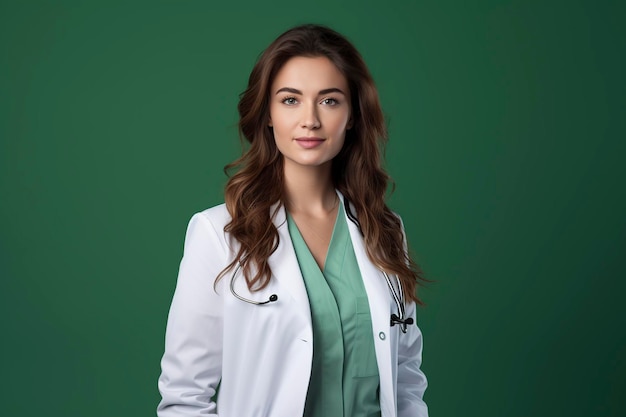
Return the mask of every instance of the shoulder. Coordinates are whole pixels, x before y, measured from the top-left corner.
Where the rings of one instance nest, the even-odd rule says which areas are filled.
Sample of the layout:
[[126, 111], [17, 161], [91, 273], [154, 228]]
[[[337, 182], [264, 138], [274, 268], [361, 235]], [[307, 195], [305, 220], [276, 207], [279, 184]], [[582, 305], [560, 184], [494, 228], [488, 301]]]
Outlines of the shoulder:
[[404, 230], [404, 223], [401, 215], [394, 211], [392, 211], [392, 214], [397, 218], [400, 223], [401, 228]]
[[224, 231], [224, 227], [231, 221], [231, 217], [227, 209], [225, 204], [221, 204], [196, 213], [192, 216], [187, 227], [186, 242], [200, 241], [207, 245], [215, 247], [217, 245], [226, 251], [230, 248], [229, 235]]
[[210, 208], [209, 208], [194, 214], [192, 220], [195, 218], [199, 218], [203, 221], [211, 223], [212, 225], [221, 229], [227, 224], [231, 221], [231, 217], [227, 209], [226, 205], [223, 203]]

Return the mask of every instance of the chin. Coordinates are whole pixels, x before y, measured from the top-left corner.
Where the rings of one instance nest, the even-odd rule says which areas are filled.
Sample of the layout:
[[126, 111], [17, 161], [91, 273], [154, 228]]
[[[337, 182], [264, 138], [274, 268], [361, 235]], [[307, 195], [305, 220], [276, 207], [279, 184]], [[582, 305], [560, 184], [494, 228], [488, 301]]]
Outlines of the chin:
[[291, 165], [297, 166], [310, 167], [321, 167], [331, 163], [333, 161], [330, 159], [309, 158], [295, 159], [287, 158], [286, 162]]

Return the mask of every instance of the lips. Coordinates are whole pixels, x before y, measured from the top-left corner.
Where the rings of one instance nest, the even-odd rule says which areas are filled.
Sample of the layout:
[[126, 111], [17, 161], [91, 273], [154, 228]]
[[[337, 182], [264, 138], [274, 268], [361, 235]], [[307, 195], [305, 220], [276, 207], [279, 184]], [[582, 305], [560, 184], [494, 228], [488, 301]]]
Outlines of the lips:
[[309, 149], [314, 148], [320, 145], [324, 142], [324, 138], [314, 137], [301, 137], [299, 138], [295, 138], [296, 142], [302, 147], [306, 149]]

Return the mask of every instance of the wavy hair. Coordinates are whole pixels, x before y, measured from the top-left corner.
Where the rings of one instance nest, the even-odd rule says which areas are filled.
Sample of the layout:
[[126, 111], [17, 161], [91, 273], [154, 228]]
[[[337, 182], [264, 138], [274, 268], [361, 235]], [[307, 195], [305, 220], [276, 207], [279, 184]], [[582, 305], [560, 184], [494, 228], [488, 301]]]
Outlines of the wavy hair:
[[[240, 137], [244, 146], [249, 143], [242, 156], [224, 168], [229, 178], [225, 190], [225, 202], [232, 219], [223, 229], [241, 244], [234, 259], [219, 275], [217, 281], [239, 262], [250, 291], [262, 289], [269, 283], [272, 274], [267, 260], [279, 245], [279, 234], [272, 220], [276, 212], [271, 210], [284, 204], [283, 158], [276, 146], [272, 130], [269, 126], [270, 88], [277, 73], [288, 60], [294, 57], [327, 57], [347, 79], [351, 96], [353, 127], [347, 131], [343, 147], [332, 163], [332, 182], [352, 205], [355, 211], [350, 218], [356, 218], [364, 240], [368, 257], [377, 267], [400, 278], [408, 299], [421, 303], [416, 294], [417, 284], [423, 280], [421, 270], [408, 254], [400, 219], [386, 206], [385, 197], [390, 178], [381, 166], [381, 154], [387, 139], [387, 130], [376, 87], [367, 67], [359, 52], [345, 37], [325, 26], [308, 24], [295, 27], [282, 34], [262, 53], [250, 74], [247, 89], [241, 94], [238, 106]], [[346, 204], [346, 209], [350, 211], [350, 204]]]

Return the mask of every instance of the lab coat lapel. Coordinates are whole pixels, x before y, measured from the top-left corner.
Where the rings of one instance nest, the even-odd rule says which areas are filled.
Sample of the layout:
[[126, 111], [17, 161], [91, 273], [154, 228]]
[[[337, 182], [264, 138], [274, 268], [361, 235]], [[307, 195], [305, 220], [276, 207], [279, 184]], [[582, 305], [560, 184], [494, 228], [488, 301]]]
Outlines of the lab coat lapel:
[[[359, 229], [355, 223], [348, 218], [344, 206], [344, 213], [349, 230], [352, 243], [368, 298], [372, 322], [373, 335], [381, 385], [381, 409], [383, 416], [394, 416], [396, 408], [393, 379], [393, 371], [391, 367], [390, 302], [389, 290], [382, 273], [369, 259], [367, 255], [364, 240]], [[339, 197], [343, 200], [342, 194], [337, 190]], [[356, 214], [352, 206], [352, 213]]]
[[295, 302], [296, 309], [311, 327], [311, 316], [307, 292], [290, 236], [287, 224], [285, 207], [276, 205], [272, 207], [273, 221], [278, 231], [279, 237], [279, 244], [276, 250], [270, 257], [268, 261], [274, 278], [280, 286], [286, 290]]

